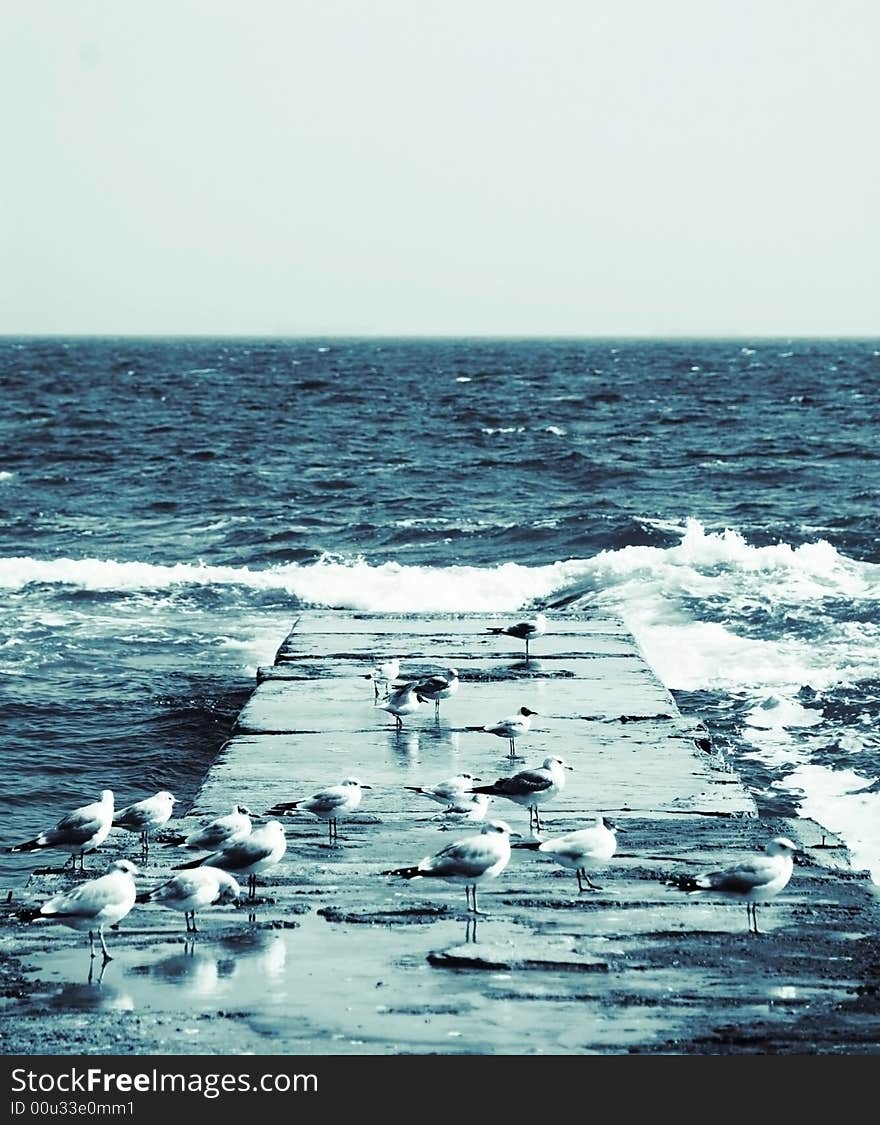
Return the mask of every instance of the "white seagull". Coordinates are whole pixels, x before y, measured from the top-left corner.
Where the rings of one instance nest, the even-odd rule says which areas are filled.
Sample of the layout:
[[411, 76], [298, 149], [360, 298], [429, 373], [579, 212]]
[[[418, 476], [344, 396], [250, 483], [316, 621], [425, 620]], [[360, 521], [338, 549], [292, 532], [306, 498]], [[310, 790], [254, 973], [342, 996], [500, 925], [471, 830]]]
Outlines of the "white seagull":
[[788, 883], [793, 873], [793, 857], [798, 848], [789, 838], [775, 837], [767, 845], [763, 854], [726, 869], [695, 875], [677, 875], [666, 883], [689, 893], [707, 892], [745, 901], [747, 905], [749, 932], [760, 933], [757, 925], [756, 904], [775, 897]]
[[121, 810], [113, 817], [112, 826], [139, 833], [143, 855], [148, 854], [149, 832], [163, 825], [170, 819], [177, 799], [168, 791], [160, 791], [153, 796], [134, 803]]
[[128, 860], [118, 860], [111, 863], [106, 874], [83, 883], [69, 891], [53, 896], [39, 908], [38, 915], [50, 917], [73, 929], [89, 932], [90, 954], [94, 959], [94, 932], [97, 928], [105, 963], [112, 959], [106, 948], [103, 932], [105, 925], [115, 925], [130, 912], [136, 901], [136, 891], [134, 876], [139, 869]]
[[574, 769], [558, 756], [550, 756], [544, 759], [541, 767], [522, 771], [510, 777], [499, 778], [494, 784], [473, 787], [472, 792], [501, 797], [528, 808], [530, 813], [530, 828], [540, 831], [541, 827], [538, 806], [552, 799], [565, 787], [565, 771]]
[[266, 815], [279, 815], [292, 810], [304, 810], [327, 822], [329, 831], [329, 842], [333, 845], [338, 839], [338, 818], [357, 809], [361, 803], [363, 790], [372, 788], [354, 777], [348, 777], [340, 783], [317, 792], [307, 798], [295, 801], [279, 803], [269, 810]]
[[482, 780], [480, 778], [465, 772], [454, 776], [431, 786], [403, 786], [406, 790], [414, 792], [440, 804], [446, 806], [452, 806], [462, 799], [470, 796], [471, 788], [473, 782]]
[[476, 889], [479, 882], [499, 876], [509, 862], [511, 853], [510, 836], [514, 835], [506, 821], [492, 820], [485, 823], [480, 833], [455, 842], [434, 855], [425, 857], [415, 866], [385, 871], [381, 874], [399, 876], [406, 879], [427, 878], [438, 878], [448, 882], [466, 885], [467, 910], [478, 915]]
[[613, 820], [599, 817], [594, 826], [543, 841], [527, 841], [517, 847], [535, 850], [548, 855], [561, 865], [575, 871], [577, 876], [579, 891], [591, 890], [596, 891], [603, 889], [592, 882], [586, 870], [587, 866], [605, 863], [613, 857], [617, 846], [616, 833], [619, 829]]
[[101, 792], [101, 800], [75, 809], [60, 819], [55, 826], [39, 834], [35, 839], [8, 848], [11, 853], [36, 851], [45, 848], [58, 848], [69, 852], [74, 870], [78, 856], [82, 870], [84, 853], [96, 850], [109, 834], [114, 814], [114, 795], [112, 790], [106, 789]]
[[478, 729], [509, 740], [509, 757], [513, 759], [517, 758], [515, 739], [527, 734], [530, 729], [532, 716], [538, 714], [523, 705], [517, 713], [492, 723], [487, 724]]
[[250, 835], [209, 855], [175, 866], [175, 870], [188, 870], [201, 866], [218, 867], [228, 872], [248, 876], [248, 897], [253, 900], [256, 896], [256, 875], [280, 862], [286, 850], [286, 839], [283, 826], [278, 820], [271, 820], [261, 827], [252, 831]]
[[441, 699], [447, 698], [457, 693], [460, 686], [458, 671], [453, 668], [449, 668], [445, 675], [437, 674], [415, 682], [414, 689], [418, 696], [426, 702], [435, 701], [435, 716], [439, 717]]
[[376, 706], [388, 712], [394, 716], [397, 729], [402, 729], [402, 716], [414, 713], [425, 700], [416, 692], [416, 683], [407, 683], [402, 687], [390, 693], [385, 699], [376, 701]]
[[219, 817], [188, 835], [180, 846], [193, 850], [214, 851], [231, 843], [235, 843], [249, 835], [252, 831], [251, 810], [242, 804], [236, 804], [229, 814]]
[[235, 901], [242, 891], [234, 877], [224, 870], [214, 867], [199, 867], [178, 875], [150, 890], [137, 895], [137, 903], [157, 902], [167, 907], [184, 913], [187, 933], [198, 933], [195, 916], [197, 911], [211, 904]]
[[374, 684], [374, 698], [378, 698], [380, 694], [379, 684], [383, 685], [384, 692], [387, 696], [390, 683], [398, 678], [400, 670], [400, 662], [397, 657], [386, 662], [376, 664], [365, 677], [372, 680]]
[[503, 627], [488, 627], [487, 631], [491, 634], [500, 635], [506, 635], [525, 641], [525, 660], [529, 660], [529, 641], [546, 633], [548, 625], [547, 619], [543, 613], [537, 613], [534, 619], [522, 621]]

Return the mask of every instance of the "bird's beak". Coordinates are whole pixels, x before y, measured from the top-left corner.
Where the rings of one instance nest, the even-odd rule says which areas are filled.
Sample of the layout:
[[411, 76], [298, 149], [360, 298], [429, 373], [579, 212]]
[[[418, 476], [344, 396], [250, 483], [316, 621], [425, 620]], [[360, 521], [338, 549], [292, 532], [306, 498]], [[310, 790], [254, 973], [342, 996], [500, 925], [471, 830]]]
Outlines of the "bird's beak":
[[567, 769], [571, 771], [574, 771], [574, 767], [570, 765], [566, 764], [565, 767]]
[[374, 788], [370, 785], [362, 783], [360, 787], [360, 788], [365, 789], [370, 789]]
[[518, 832], [512, 832], [509, 834], [511, 838], [515, 838], [520, 839], [522, 838], [522, 834]]

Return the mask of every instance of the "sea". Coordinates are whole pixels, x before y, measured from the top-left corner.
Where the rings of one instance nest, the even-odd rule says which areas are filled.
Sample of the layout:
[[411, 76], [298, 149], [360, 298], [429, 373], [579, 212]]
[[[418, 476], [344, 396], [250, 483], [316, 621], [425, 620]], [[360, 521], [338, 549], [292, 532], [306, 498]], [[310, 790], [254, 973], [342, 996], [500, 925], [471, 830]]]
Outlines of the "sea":
[[[522, 614], [544, 607], [550, 619], [572, 612], [620, 615], [683, 712], [699, 717], [766, 813], [811, 816], [850, 844], [856, 863], [880, 879], [880, 339], [18, 338], [0, 337], [0, 783], [3, 846], [29, 838], [109, 786], [119, 806], [167, 787], [185, 804], [193, 797], [255, 681], [303, 609]], [[0, 889], [21, 884], [33, 866], [33, 856], [2, 853]]]

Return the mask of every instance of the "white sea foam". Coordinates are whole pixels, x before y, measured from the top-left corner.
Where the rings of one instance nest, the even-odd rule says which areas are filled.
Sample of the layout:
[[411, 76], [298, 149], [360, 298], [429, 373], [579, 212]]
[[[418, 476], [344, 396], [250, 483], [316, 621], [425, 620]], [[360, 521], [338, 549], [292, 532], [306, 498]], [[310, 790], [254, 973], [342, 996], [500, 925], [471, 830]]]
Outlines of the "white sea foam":
[[15, 475], [12, 471], [0, 471], [0, 482], [11, 480]]
[[852, 853], [855, 866], [869, 869], [875, 882], [880, 883], [880, 844], [878, 840], [878, 825], [880, 821], [880, 792], [865, 792], [876, 779], [867, 779], [849, 770], [835, 770], [813, 763], [804, 763], [785, 780], [787, 785], [801, 789], [803, 793], [800, 809], [803, 816], [808, 817], [844, 838]]

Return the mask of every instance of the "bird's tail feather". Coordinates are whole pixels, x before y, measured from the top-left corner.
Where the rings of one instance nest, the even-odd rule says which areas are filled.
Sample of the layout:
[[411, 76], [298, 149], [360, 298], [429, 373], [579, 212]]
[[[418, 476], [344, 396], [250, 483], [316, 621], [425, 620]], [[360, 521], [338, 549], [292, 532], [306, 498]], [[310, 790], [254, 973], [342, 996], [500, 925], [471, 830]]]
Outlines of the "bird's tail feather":
[[408, 879], [410, 879], [423, 874], [416, 865], [404, 868], [382, 871], [381, 874], [386, 875], [399, 876]]
[[487, 632], [491, 634], [499, 635], [504, 632], [503, 628], [499, 627], [487, 627]]
[[182, 863], [174, 865], [174, 870], [181, 870], [190, 869], [201, 866], [205, 857], [201, 857]]
[[286, 812], [297, 809], [302, 800], [296, 800], [298, 801], [286, 802], [281, 802], [275, 805], [267, 811], [264, 815], [280, 815]]
[[10, 853], [27, 852], [35, 850], [43, 846], [36, 838], [35, 839], [16, 845], [10, 847], [6, 850]]

